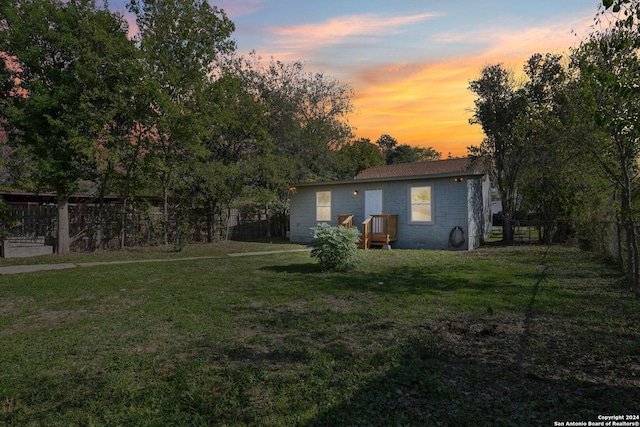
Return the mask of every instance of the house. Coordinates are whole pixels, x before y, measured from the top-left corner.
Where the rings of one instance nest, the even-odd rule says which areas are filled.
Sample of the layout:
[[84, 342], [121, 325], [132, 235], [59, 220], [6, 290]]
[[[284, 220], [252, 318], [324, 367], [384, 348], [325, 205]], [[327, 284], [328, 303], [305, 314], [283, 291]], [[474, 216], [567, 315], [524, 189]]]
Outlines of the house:
[[324, 222], [334, 225], [357, 226], [363, 234], [363, 244], [365, 248], [376, 245], [399, 248], [411, 248], [465, 250], [476, 249], [491, 232], [491, 187], [488, 174], [481, 162], [473, 162], [469, 157], [425, 162], [389, 165], [370, 168], [362, 171], [353, 180], [333, 182], [296, 184], [291, 190], [290, 241], [300, 243], [309, 243], [312, 239], [311, 227]]

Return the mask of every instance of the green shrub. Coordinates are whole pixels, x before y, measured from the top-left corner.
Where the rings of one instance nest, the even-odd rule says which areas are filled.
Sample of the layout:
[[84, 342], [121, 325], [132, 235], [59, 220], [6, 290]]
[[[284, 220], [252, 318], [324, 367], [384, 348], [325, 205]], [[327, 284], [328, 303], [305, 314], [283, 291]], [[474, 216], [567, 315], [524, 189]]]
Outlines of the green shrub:
[[185, 222], [186, 223], [182, 223], [177, 227], [173, 247], [175, 252], [181, 252], [187, 245], [190, 237], [193, 233], [193, 228], [189, 224]]
[[317, 258], [319, 263], [323, 270], [346, 270], [352, 268], [355, 263], [360, 233], [357, 228], [333, 227], [323, 222], [312, 228], [313, 236], [311, 256]]

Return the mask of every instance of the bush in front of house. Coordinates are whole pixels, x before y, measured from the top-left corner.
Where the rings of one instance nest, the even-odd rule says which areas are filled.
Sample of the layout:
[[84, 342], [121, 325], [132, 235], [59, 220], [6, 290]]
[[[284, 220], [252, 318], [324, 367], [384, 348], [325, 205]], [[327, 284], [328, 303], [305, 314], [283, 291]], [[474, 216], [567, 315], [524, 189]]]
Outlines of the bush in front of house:
[[313, 236], [311, 256], [317, 258], [321, 268], [325, 271], [333, 270], [338, 271], [348, 270], [354, 266], [360, 237], [360, 231], [356, 228], [348, 228], [339, 226], [335, 227], [322, 223], [312, 228]]

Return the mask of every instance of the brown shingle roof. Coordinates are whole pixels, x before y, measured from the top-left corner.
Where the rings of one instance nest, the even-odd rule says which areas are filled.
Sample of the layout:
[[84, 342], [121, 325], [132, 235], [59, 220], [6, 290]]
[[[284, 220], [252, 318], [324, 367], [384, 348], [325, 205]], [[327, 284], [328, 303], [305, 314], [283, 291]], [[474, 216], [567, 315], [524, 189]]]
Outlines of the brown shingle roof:
[[363, 170], [356, 176], [355, 180], [387, 179], [394, 178], [445, 175], [471, 175], [484, 173], [484, 168], [480, 162], [472, 163], [472, 158], [458, 158], [451, 159], [412, 163], [396, 164], [374, 167]]

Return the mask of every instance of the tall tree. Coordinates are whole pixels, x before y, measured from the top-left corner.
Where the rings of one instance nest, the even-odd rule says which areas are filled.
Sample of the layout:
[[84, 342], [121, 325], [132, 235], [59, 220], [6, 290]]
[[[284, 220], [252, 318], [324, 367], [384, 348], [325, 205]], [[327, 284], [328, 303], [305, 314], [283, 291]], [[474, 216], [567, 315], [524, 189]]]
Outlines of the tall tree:
[[418, 161], [422, 162], [427, 161], [440, 160], [443, 154], [432, 147], [413, 147], [418, 156]]
[[470, 82], [469, 88], [477, 97], [475, 101], [474, 115], [470, 120], [470, 124], [480, 124], [485, 134], [483, 141], [479, 146], [468, 147], [469, 152], [478, 159], [484, 159], [490, 163], [492, 179], [498, 190], [501, 198], [504, 218], [503, 225], [503, 239], [508, 244], [513, 243], [512, 220], [518, 207], [517, 192], [517, 182], [523, 166], [524, 161], [522, 141], [517, 139], [514, 130], [517, 118], [522, 114], [526, 106], [526, 98], [520, 85], [514, 80], [512, 71], [506, 70], [500, 63], [483, 68], [479, 78]]
[[102, 150], [101, 142], [109, 137], [109, 130], [105, 125], [112, 122], [117, 111], [121, 107], [137, 77], [130, 73], [136, 59], [136, 48], [127, 37], [127, 25], [122, 16], [97, 7], [94, 0], [11, 0], [0, 3], [1, 26], [0, 49], [10, 61], [2, 61], [0, 68], [0, 80], [13, 82], [10, 88], [3, 86], [7, 134], [10, 144], [22, 147], [37, 165], [39, 188], [56, 191], [58, 200], [58, 251], [63, 254], [69, 251], [68, 199], [81, 179], [94, 179], [96, 175], [96, 160]]
[[329, 180], [337, 177], [339, 166], [337, 162], [336, 151], [352, 137], [352, 131], [347, 119], [348, 115], [352, 110], [352, 88], [334, 78], [321, 73], [306, 73], [301, 62], [286, 63], [272, 60], [268, 66], [263, 66], [258, 60], [251, 64], [254, 82], [250, 84], [255, 88], [259, 97], [266, 107], [268, 133], [278, 152], [288, 158], [293, 164], [295, 172], [294, 181]]
[[398, 143], [397, 139], [393, 137], [388, 134], [382, 134], [376, 141], [375, 143], [379, 148], [384, 159], [387, 164], [390, 164], [389, 159], [396, 147], [397, 147]]
[[342, 146], [339, 151], [341, 166], [342, 164], [340, 179], [352, 179], [362, 170], [368, 168], [385, 164], [384, 159], [381, 154], [379, 148], [366, 138], [361, 138], [350, 142]]
[[570, 124], [567, 121], [567, 92], [568, 76], [560, 55], [548, 55], [534, 54], [525, 64], [524, 70], [529, 79], [524, 85], [527, 105], [522, 115], [517, 119], [514, 132], [516, 139], [523, 142], [523, 155], [526, 160], [519, 189], [526, 207], [530, 210], [535, 210], [541, 222], [542, 235], [541, 240], [546, 243], [565, 238], [567, 221], [574, 201], [573, 196], [577, 193], [576, 189], [582, 182], [579, 169], [575, 167], [581, 158], [571, 144], [571, 132], [566, 132]]
[[602, 144], [593, 145], [590, 150], [606, 176], [615, 184], [617, 191], [617, 198], [620, 202], [620, 225], [624, 230], [626, 241], [626, 263], [630, 286], [634, 289], [636, 296], [640, 299], [640, 257], [636, 222], [638, 217], [633, 205], [634, 200], [640, 181], [640, 170], [638, 163], [640, 156], [640, 100], [637, 83], [640, 78], [640, 60], [637, 53], [640, 48], [640, 40], [635, 30], [623, 25], [613, 27], [602, 32], [595, 32], [589, 42], [583, 44], [574, 55], [575, 61], [579, 64], [584, 92], [591, 104], [589, 112], [602, 131], [607, 135]]
[[[219, 55], [232, 52], [235, 48], [235, 43], [230, 37], [235, 28], [224, 12], [202, 0], [130, 0], [129, 10], [136, 14], [138, 29], [137, 41], [149, 75], [157, 84], [157, 92], [151, 108], [158, 114], [144, 127], [155, 129], [156, 135], [150, 154], [162, 190], [163, 210], [168, 225], [169, 194], [176, 182], [179, 170], [194, 161], [197, 156], [205, 154], [202, 143], [207, 127], [208, 111], [204, 110], [202, 97], [206, 92], [207, 85], [215, 75], [216, 61]], [[165, 234], [165, 243], [168, 243], [168, 228]]]
[[430, 147], [416, 147], [405, 144], [399, 144], [397, 140], [388, 134], [382, 134], [375, 143], [377, 146], [386, 164], [396, 164], [403, 163], [420, 162], [440, 159], [441, 153]]
[[[190, 199], [198, 201], [207, 219], [207, 238], [211, 239], [213, 235], [214, 213], [221, 217], [227, 212], [233, 202], [244, 195], [261, 195], [260, 207], [268, 205], [268, 199], [276, 197], [266, 189], [272, 187], [271, 174], [268, 165], [274, 149], [268, 138], [265, 107], [255, 95], [254, 88], [247, 85], [241, 67], [235, 68], [238, 64], [226, 64], [219, 79], [210, 84], [208, 92], [208, 109], [213, 112], [205, 140], [206, 154], [196, 162], [197, 167], [184, 172], [194, 184], [190, 189]], [[275, 173], [280, 176], [286, 176], [289, 161], [279, 160]], [[260, 193], [255, 188], [264, 184], [264, 192]], [[261, 162], [265, 164], [264, 168], [257, 166]]]

